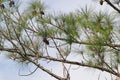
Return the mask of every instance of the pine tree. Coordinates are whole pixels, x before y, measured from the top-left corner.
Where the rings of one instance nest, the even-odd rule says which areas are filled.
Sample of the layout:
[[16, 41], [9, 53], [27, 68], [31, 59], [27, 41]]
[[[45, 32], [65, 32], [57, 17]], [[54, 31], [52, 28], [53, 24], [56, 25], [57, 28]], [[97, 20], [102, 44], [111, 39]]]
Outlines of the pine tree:
[[[69, 71], [71, 65], [76, 65], [95, 69], [109, 73], [117, 77], [118, 79], [120, 76], [120, 72], [119, 68], [120, 62], [120, 43], [119, 45], [120, 37], [120, 25], [119, 21], [120, 15], [120, 0], [99, 0], [99, 2], [101, 6], [105, 5], [109, 5], [114, 10], [111, 12], [95, 11], [87, 7], [79, 9], [74, 12], [70, 12], [69, 14], [53, 14], [46, 11], [47, 7], [44, 3], [39, 0], [33, 0], [29, 5], [25, 11], [21, 12], [19, 11], [19, 7], [20, 5], [15, 3], [13, 0], [10, 1], [6, 0], [0, 0], [0, 49], [1, 53], [7, 52], [7, 57], [16, 62], [21, 63], [30, 64], [34, 64], [37, 68], [27, 75], [29, 75], [33, 74], [38, 68], [42, 70], [58, 80], [70, 80], [70, 75]], [[51, 61], [57, 64], [62, 64], [63, 73], [62, 76], [55, 74], [55, 72], [50, 70], [50, 69], [45, 66], [42, 66], [41, 62], [46, 63], [49, 65]], [[74, 60], [68, 58], [71, 54], [76, 54], [80, 57], [80, 61], [72, 61]], [[8, 46], [3, 45], [6, 43], [10, 43], [9, 44]], [[69, 69], [68, 66], [66, 68], [66, 64], [70, 64]], [[103, 3], [108, 3], [106, 4]], [[49, 64], [48, 63], [50, 60]]]

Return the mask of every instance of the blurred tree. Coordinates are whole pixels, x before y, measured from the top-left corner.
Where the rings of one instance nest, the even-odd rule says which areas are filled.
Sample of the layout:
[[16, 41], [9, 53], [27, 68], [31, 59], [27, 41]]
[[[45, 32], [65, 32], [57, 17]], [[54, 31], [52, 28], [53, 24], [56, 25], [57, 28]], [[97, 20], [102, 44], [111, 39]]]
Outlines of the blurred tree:
[[[70, 80], [70, 72], [69, 74], [70, 67], [66, 66], [66, 64], [82, 66], [90, 68], [96, 69], [107, 72], [117, 77], [118, 79], [120, 76], [120, 42], [120, 25], [119, 21], [120, 17], [120, 0], [100, 0], [100, 5], [102, 5], [106, 3], [115, 10], [114, 11], [110, 13], [106, 12], [98, 12], [93, 10], [86, 7], [83, 9], [78, 10], [74, 13], [72, 12], [68, 14], [64, 14], [54, 15], [47, 12], [45, 4], [38, 0], [34, 0], [29, 4], [28, 8], [21, 13], [19, 10], [18, 2], [17, 4], [12, 0], [0, 0], [0, 50], [2, 54], [6, 51], [9, 58], [17, 62], [22, 63], [28, 64], [32, 63], [33, 64], [37, 67], [32, 73], [28, 74], [29, 75], [33, 73], [38, 69], [40, 69], [57, 79], [60, 80]], [[47, 60], [60, 64], [62, 64], [63, 71], [61, 71], [63, 76], [56, 74], [46, 67], [46, 66], [41, 64], [41, 62], [47, 63], [48, 64], [52, 64], [47, 62], [49, 61]], [[78, 56], [80, 57], [80, 61], [73, 61], [67, 57], [71, 54], [75, 54], [75, 53], [79, 54]], [[5, 43], [9, 43], [11, 45], [6, 46]], [[6, 2], [5, 4], [3, 3]]]

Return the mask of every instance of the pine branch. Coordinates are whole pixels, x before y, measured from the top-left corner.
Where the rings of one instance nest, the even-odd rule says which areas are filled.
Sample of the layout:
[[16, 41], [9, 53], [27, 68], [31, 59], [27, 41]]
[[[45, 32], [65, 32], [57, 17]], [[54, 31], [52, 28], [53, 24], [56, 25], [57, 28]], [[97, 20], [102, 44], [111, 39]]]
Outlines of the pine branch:
[[[67, 63], [68, 64], [81, 66], [86, 67], [97, 69], [103, 71], [110, 73], [116, 76], [120, 77], [120, 74], [113, 70], [99, 66], [86, 64], [84, 63], [79, 63], [81, 62], [67, 60], [59, 59], [48, 56], [39, 56], [39, 58], [41, 58], [54, 61], [57, 62]], [[30, 54], [27, 56], [36, 57], [34, 55], [30, 55]]]

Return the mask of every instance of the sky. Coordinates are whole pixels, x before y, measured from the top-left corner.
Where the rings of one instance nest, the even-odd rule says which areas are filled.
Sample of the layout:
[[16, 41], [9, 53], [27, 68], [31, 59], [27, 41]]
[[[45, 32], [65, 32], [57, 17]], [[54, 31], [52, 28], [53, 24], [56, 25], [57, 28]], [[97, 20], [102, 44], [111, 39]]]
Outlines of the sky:
[[[33, 75], [27, 76], [19, 76], [18, 73], [20, 69], [24, 74], [24, 70], [25, 71], [29, 70], [29, 67], [20, 65], [19, 64], [8, 59], [4, 56], [5, 55], [0, 54], [0, 80], [42, 80], [40, 79], [45, 80], [57, 80], [53, 78], [40, 70], [36, 71]], [[86, 5], [90, 7], [92, 7], [97, 10], [99, 9], [106, 8], [104, 7], [99, 5], [99, 3], [95, 1], [89, 0], [44, 0], [45, 4], [48, 5], [49, 8], [48, 9], [49, 12], [59, 12], [59, 11], [64, 13], [68, 13], [72, 11], [76, 11], [74, 10], [78, 9], [82, 7], [85, 7]], [[79, 66], [73, 66], [73, 69], [70, 71], [71, 75], [71, 80], [94, 80], [98, 79], [99, 74], [101, 73], [101, 77], [100, 80], [105, 80], [105, 78], [111, 78], [107, 75], [110, 75], [103, 72], [103, 73], [99, 71], [91, 69], [80, 67], [79, 69], [75, 69]], [[59, 74], [60, 70], [59, 71], [59, 66], [58, 66], [54, 63], [53, 62], [53, 66], [50, 66], [51, 69], [51, 67], [58, 71], [55, 72]], [[23, 7], [20, 8], [23, 9], [28, 1], [29, 0], [21, 0], [24, 1]], [[77, 59], [77, 57], [74, 58]], [[33, 66], [32, 64], [31, 66]]]

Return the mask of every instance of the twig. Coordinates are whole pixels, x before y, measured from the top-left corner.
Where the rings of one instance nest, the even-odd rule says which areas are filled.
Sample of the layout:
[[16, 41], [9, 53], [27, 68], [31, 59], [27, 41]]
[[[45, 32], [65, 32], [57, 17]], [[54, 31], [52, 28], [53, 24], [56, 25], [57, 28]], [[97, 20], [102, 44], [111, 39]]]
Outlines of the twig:
[[28, 74], [22, 75], [20, 73], [20, 69], [18, 74], [20, 75], [18, 76], [27, 76], [31, 75], [36, 72], [36, 71], [38, 68], [39, 67], [35, 68], [35, 70]]
[[119, 13], [120, 13], [120, 9], [119, 9], [110, 2], [110, 0], [105, 0], [111, 7]]

